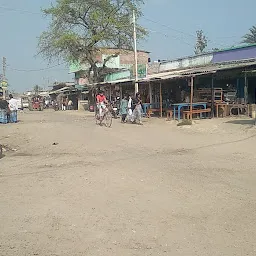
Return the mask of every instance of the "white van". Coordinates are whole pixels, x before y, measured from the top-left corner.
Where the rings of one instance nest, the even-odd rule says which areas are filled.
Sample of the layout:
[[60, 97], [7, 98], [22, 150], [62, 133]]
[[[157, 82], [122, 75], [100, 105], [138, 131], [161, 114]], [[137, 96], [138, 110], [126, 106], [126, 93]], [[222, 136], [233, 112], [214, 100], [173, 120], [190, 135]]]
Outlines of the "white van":
[[29, 101], [28, 97], [22, 97], [22, 107], [25, 108], [29, 108]]
[[17, 99], [18, 109], [23, 109], [22, 98], [17, 98], [16, 101]]

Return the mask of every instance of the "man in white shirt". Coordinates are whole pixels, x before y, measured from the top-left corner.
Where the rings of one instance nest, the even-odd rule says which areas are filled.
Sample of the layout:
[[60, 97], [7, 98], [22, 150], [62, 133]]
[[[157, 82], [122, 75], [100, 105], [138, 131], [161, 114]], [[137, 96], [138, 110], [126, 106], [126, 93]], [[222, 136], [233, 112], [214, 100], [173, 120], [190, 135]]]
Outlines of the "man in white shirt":
[[10, 98], [9, 103], [10, 114], [9, 121], [12, 123], [16, 123], [17, 121], [17, 114], [18, 106], [18, 102], [17, 100], [13, 98], [12, 94], [10, 94], [9, 97]]
[[133, 112], [132, 107], [133, 102], [131, 96], [129, 96], [128, 99], [128, 116], [127, 117], [128, 121], [132, 121], [132, 116]]
[[18, 101], [17, 100], [13, 98], [12, 94], [10, 94], [9, 97], [10, 98], [9, 103], [9, 107], [10, 111], [17, 111], [18, 109]]

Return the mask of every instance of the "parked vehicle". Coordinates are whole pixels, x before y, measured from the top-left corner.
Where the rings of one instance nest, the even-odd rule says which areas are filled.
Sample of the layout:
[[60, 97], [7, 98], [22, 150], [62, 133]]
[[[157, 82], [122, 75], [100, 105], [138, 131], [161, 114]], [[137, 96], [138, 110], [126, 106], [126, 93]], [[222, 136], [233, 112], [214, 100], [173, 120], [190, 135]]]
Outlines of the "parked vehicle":
[[117, 119], [116, 118], [118, 117], [120, 110], [120, 97], [117, 97], [111, 104], [111, 111], [113, 118]]
[[118, 115], [119, 114], [118, 109], [116, 105], [117, 104], [111, 103], [110, 107], [109, 108], [109, 109], [111, 113], [113, 118], [117, 119]]
[[29, 108], [29, 101], [28, 97], [22, 97], [22, 107], [25, 108]]
[[29, 102], [29, 110], [32, 111], [36, 110], [39, 111], [43, 111], [44, 107], [43, 106], [43, 101], [42, 97], [38, 96], [36, 96], [32, 98]]
[[58, 102], [54, 101], [52, 104], [52, 106], [55, 111], [59, 111], [60, 109], [59, 110], [59, 106]]
[[22, 110], [23, 108], [23, 103], [22, 98], [18, 98], [16, 99], [17, 101], [18, 109]]

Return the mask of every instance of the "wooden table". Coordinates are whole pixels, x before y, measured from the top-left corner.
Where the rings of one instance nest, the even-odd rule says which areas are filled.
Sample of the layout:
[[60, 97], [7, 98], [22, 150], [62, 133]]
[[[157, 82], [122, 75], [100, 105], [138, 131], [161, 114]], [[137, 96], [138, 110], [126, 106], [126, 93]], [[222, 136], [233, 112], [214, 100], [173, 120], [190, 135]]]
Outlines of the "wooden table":
[[[173, 108], [173, 118], [176, 119], [176, 112], [177, 110], [178, 117], [178, 121], [180, 121], [181, 117], [181, 109], [184, 107], [190, 107], [191, 104], [189, 103], [175, 103], [177, 104], [172, 104]], [[194, 102], [196, 103], [192, 103], [193, 107], [197, 107], [199, 106], [205, 108], [203, 109], [207, 109], [207, 102], [196, 102], [198, 103]]]
[[[200, 114], [200, 118], [202, 118], [202, 114], [205, 113], [205, 115], [206, 113], [205, 118], [208, 112], [209, 113], [211, 112], [211, 108], [206, 108], [208, 109], [193, 109], [191, 114], [191, 111], [190, 110], [184, 111], [183, 112], [183, 117], [184, 119], [188, 119], [188, 120], [192, 118], [193, 114]], [[190, 115], [192, 114], [192, 116]]]

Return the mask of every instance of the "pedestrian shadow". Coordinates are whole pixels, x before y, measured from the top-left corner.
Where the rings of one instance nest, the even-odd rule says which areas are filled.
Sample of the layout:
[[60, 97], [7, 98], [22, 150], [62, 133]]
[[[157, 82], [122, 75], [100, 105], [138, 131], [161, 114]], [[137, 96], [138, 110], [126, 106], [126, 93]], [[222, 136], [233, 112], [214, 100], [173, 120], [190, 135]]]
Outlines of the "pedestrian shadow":
[[231, 124], [240, 125], [255, 125], [255, 120], [253, 119], [245, 119], [243, 120], [232, 120], [225, 123]]
[[0, 143], [0, 159], [1, 159], [5, 156], [3, 152], [3, 147]]

